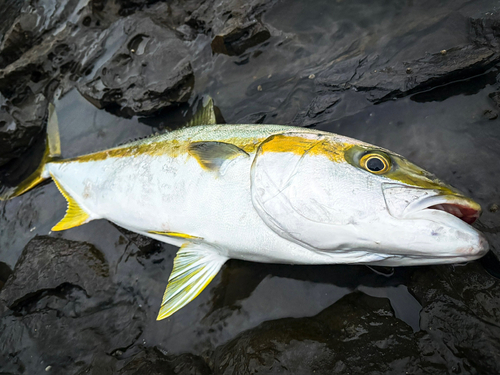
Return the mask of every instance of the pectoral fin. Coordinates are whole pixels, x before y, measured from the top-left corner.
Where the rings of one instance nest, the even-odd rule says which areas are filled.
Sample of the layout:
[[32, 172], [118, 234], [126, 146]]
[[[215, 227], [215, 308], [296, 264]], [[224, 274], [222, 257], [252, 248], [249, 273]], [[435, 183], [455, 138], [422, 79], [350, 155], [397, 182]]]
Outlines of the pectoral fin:
[[233, 144], [213, 141], [203, 141], [201, 142], [194, 142], [189, 145], [188, 151], [191, 156], [195, 157], [201, 166], [205, 169], [215, 171], [224, 170], [225, 168], [224, 164], [231, 161], [239, 156], [249, 157], [248, 153]]
[[161, 320], [173, 314], [198, 296], [216, 275], [228, 258], [220, 255], [206, 246], [202, 246], [194, 244], [184, 244], [178, 252], [174, 261], [174, 266], [164, 295], [157, 320]]

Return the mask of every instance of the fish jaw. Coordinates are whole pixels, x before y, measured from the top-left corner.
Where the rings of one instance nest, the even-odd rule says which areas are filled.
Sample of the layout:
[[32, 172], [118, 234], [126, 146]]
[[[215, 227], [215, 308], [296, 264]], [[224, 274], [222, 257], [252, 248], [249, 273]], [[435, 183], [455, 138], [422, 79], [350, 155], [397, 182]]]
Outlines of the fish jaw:
[[[481, 212], [481, 206], [473, 200], [460, 194], [445, 194], [440, 190], [416, 188], [398, 184], [386, 183], [381, 185], [388, 212], [398, 223], [401, 232], [405, 233], [410, 226], [413, 234], [410, 238], [416, 238], [415, 244], [409, 243], [408, 248], [415, 247], [420, 259], [413, 264], [420, 264], [453, 263], [477, 259], [485, 255], [489, 249], [489, 245], [483, 234], [478, 231], [470, 225], [478, 218]], [[424, 261], [427, 256], [429, 261]]]

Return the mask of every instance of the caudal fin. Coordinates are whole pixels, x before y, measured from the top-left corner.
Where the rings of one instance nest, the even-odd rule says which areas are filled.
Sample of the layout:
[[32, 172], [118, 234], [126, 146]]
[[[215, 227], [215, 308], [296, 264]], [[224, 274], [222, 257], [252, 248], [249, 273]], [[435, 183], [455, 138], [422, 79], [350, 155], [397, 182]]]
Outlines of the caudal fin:
[[43, 156], [37, 169], [17, 186], [12, 187], [0, 186], [0, 200], [8, 200], [21, 195], [30, 190], [51, 176], [44, 173], [46, 164], [60, 157], [61, 153], [60, 141], [57, 116], [55, 108], [52, 104], [49, 104], [49, 113], [47, 125], [47, 138], [45, 150]]

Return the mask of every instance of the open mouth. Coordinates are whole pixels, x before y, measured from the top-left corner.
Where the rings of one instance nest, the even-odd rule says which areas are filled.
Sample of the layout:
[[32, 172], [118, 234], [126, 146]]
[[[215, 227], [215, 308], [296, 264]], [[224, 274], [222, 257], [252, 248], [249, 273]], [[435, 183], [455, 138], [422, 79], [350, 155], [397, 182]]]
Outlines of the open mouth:
[[472, 224], [479, 218], [481, 211], [480, 205], [473, 200], [460, 194], [443, 194], [436, 190], [416, 188], [411, 188], [396, 184], [384, 184], [383, 189], [384, 197], [389, 211], [393, 216], [403, 218], [409, 217], [419, 212], [426, 210], [434, 210], [441, 211], [454, 216], [460, 219], [467, 224]]
[[429, 207], [427, 209], [441, 210], [453, 215], [458, 218], [469, 224], [473, 224], [479, 217], [481, 211], [475, 208], [470, 205], [466, 205], [447, 203], [442, 203], [440, 204], [436, 204]]

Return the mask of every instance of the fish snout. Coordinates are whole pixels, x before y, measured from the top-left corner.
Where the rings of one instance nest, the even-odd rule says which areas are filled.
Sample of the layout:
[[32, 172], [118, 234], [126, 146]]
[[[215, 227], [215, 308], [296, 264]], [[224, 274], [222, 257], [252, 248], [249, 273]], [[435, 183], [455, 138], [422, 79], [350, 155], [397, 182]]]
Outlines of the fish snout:
[[485, 255], [489, 250], [489, 244], [487, 240], [483, 234], [477, 231], [476, 230], [476, 235], [467, 245], [457, 249], [457, 253], [463, 255], [467, 256], [471, 260], [477, 259]]

